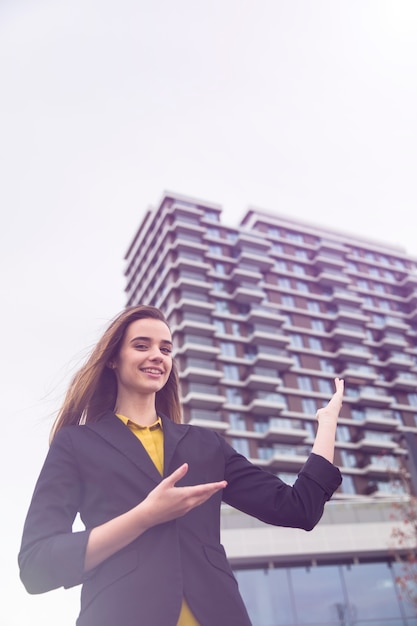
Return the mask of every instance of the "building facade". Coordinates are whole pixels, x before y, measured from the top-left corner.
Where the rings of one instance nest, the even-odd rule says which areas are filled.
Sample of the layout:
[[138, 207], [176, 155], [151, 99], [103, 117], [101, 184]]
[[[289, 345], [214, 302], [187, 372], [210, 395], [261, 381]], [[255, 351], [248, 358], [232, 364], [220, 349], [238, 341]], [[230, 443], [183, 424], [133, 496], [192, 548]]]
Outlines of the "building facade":
[[[256, 464], [292, 483], [310, 450], [315, 432], [315, 412], [332, 396], [334, 376], [345, 378], [346, 396], [338, 428], [335, 461], [343, 475], [343, 484], [328, 506], [322, 521], [313, 532], [268, 528], [226, 507], [223, 513], [223, 539], [255, 626], [295, 626], [301, 624], [384, 624], [394, 626], [417, 624], [414, 608], [401, 597], [395, 581], [400, 564], [392, 561], [392, 507], [417, 491], [417, 261], [397, 247], [327, 229], [253, 208], [248, 210], [238, 226], [224, 225], [219, 205], [166, 192], [158, 206], [147, 211], [126, 255], [127, 305], [149, 303], [163, 310], [172, 330], [176, 361], [179, 367], [185, 421], [221, 432], [237, 450]], [[371, 596], [363, 581], [370, 577], [376, 582]], [[286, 590], [274, 595], [273, 588]], [[323, 602], [325, 588], [330, 596]]]

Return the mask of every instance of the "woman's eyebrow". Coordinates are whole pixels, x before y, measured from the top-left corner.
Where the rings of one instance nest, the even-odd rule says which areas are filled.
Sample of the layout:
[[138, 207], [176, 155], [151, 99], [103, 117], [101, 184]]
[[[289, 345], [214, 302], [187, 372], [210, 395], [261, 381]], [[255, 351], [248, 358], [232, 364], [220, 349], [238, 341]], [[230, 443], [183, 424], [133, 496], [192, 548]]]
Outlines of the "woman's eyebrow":
[[[137, 341], [143, 341], [147, 342], [152, 341], [152, 338], [148, 337], [140, 336], [136, 337], [135, 337], [130, 340], [131, 343]], [[172, 341], [168, 340], [161, 340], [161, 342], [162, 344], [171, 346], [173, 345]]]

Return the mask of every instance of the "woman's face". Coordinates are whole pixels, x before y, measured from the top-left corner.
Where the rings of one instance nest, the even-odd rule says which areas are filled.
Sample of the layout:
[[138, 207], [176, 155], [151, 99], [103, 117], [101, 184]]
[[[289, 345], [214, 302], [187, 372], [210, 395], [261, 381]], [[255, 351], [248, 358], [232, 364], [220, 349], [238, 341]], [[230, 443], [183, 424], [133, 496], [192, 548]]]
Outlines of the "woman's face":
[[167, 381], [172, 368], [172, 340], [170, 331], [166, 324], [162, 321], [150, 318], [135, 320], [127, 327], [118, 355], [113, 361], [112, 366], [116, 375], [118, 387], [118, 394], [131, 395], [144, 395], [153, 394], [163, 388]]

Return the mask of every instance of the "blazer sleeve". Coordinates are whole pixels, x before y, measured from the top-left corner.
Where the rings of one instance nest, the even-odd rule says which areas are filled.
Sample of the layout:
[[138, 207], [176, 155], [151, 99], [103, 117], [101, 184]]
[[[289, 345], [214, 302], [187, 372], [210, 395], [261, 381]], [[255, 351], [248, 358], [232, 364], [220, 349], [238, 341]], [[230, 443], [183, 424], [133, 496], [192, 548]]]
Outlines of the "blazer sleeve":
[[323, 514], [324, 506], [342, 481], [340, 470], [323, 457], [312, 453], [302, 468], [293, 486], [288, 485], [275, 475], [252, 464], [225, 442], [219, 434], [226, 459], [225, 476], [228, 484], [223, 493], [223, 500], [230, 505], [269, 524], [311, 530], [318, 522]]
[[51, 446], [36, 484], [24, 526], [22, 541], [18, 559], [21, 579], [29, 593], [42, 593], [61, 586], [68, 588], [82, 583], [86, 577], [84, 573], [84, 562], [89, 530], [73, 532], [72, 528], [75, 517], [80, 507], [82, 485], [70, 436], [66, 428], [58, 433]]

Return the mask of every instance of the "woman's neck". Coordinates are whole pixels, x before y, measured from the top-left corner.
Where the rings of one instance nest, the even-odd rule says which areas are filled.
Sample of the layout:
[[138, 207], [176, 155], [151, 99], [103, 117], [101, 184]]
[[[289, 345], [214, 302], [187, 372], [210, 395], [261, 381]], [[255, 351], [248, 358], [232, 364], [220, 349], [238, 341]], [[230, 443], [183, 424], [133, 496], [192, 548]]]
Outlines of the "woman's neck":
[[141, 396], [138, 398], [123, 398], [117, 397], [115, 405], [114, 413], [120, 414], [137, 424], [147, 426], [154, 423], [157, 418], [157, 414], [155, 406], [155, 395], [150, 395], [148, 396]]

